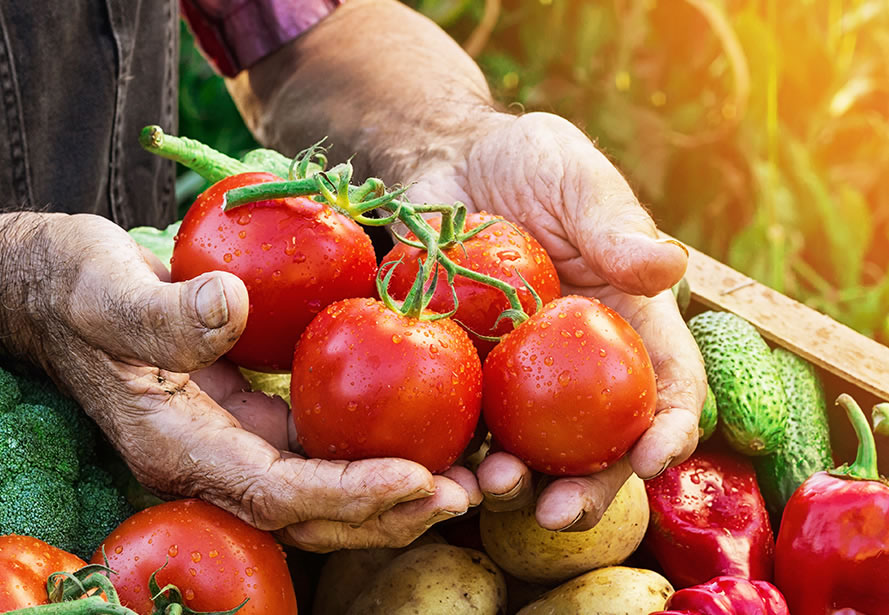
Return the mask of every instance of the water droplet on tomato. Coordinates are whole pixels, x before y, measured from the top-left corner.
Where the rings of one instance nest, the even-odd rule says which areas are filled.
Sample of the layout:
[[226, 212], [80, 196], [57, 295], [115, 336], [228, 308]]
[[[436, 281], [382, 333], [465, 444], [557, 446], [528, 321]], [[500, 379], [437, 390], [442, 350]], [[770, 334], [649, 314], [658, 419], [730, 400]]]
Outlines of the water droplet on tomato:
[[115, 553], [117, 554], [121, 554], [123, 551], [123, 547], [121, 546], [117, 546], [114, 550]]
[[558, 377], [558, 381], [562, 386], [566, 386], [570, 384], [571, 380], [571, 373], [567, 370], [565, 370], [560, 373]]
[[579, 329], [575, 331], [575, 337], [580, 338], [584, 336], [584, 332], [581, 330]]
[[303, 263], [306, 259], [306, 255], [300, 252], [299, 252], [294, 255], [294, 262], [299, 263]]
[[193, 590], [189, 588], [185, 590], [184, 595], [187, 600], [192, 600], [195, 598], [195, 594]]
[[265, 243], [265, 242], [261, 244], [261, 249], [264, 251], [268, 251], [270, 250], [272, 246], [270, 243]]
[[189, 572], [191, 576], [196, 576], [197, 572], [194, 568], [189, 568]]
[[200, 552], [196, 551], [195, 551], [191, 553], [191, 558], [193, 562], [197, 563], [201, 561], [202, 556]]
[[497, 257], [502, 261], [507, 260], [511, 261], [520, 259], [520, 255], [517, 251], [513, 250], [504, 250], [497, 253]]
[[249, 224], [251, 220], [252, 214], [248, 212], [242, 215], [237, 219], [237, 223], [240, 225], [245, 225]]
[[283, 273], [279, 270], [275, 270], [272, 274], [272, 278], [276, 280], [280, 278], [282, 274]]
[[358, 402], [356, 401], [349, 401], [346, 406], [348, 411], [353, 412], [357, 410], [358, 406]]
[[396, 344], [400, 344], [402, 342], [402, 338], [401, 336], [397, 334], [393, 334], [391, 340], [392, 338], [392, 342]]
[[216, 558], [218, 555], [218, 551], [214, 550], [210, 550], [208, 554], [210, 558]]
[[322, 305], [321, 301], [317, 299], [312, 299], [307, 302], [307, 307], [311, 313], [317, 313], [321, 311]]
[[176, 557], [178, 554], [178, 545], [173, 544], [169, 547], [168, 551], [168, 555], [171, 557]]
[[554, 362], [554, 358], [551, 356], [546, 356], [548, 357], [545, 357], [543, 363], [547, 366], [552, 366]]
[[435, 354], [437, 354], [439, 351], [438, 347], [434, 345], [430, 345], [429, 349], [430, 353]]
[[599, 354], [602, 357], [606, 357], [607, 355], [607, 353], [605, 349], [600, 347]]
[[250, 567], [247, 567], [245, 570], [245, 574], [248, 576], [253, 576], [254, 572], [254, 569]]
[[246, 232], [245, 230], [241, 230], [238, 234], [239, 238], [243, 239], [246, 238]]
[[223, 255], [223, 259], [226, 263], [230, 263], [232, 260], [232, 254], [230, 253], [226, 253]]

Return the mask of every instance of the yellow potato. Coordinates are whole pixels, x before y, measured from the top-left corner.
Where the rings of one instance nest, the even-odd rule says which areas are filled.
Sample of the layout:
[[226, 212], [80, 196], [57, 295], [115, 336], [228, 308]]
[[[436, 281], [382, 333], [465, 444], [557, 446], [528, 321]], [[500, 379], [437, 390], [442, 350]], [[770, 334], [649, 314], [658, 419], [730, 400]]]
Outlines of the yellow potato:
[[431, 529], [419, 537], [406, 547], [400, 548], [348, 549], [333, 552], [327, 558], [321, 569], [320, 577], [316, 588], [312, 611], [313, 615], [342, 615], [371, 580], [395, 558], [411, 549], [428, 544], [445, 544], [443, 538]]
[[674, 590], [666, 579], [654, 571], [620, 566], [612, 566], [595, 570], [568, 581], [545, 594], [538, 600], [522, 608], [517, 615], [646, 615], [663, 610], [668, 599]]
[[495, 513], [482, 509], [480, 521], [481, 538], [487, 553], [503, 570], [516, 577], [529, 582], [555, 584], [592, 569], [620, 564], [638, 547], [644, 536], [649, 521], [649, 509], [643, 481], [634, 474], [622, 487], [598, 524], [590, 530], [578, 532], [554, 532], [540, 527], [535, 520], [535, 504], [516, 511]]
[[374, 577], [367, 587], [360, 593], [346, 613], [352, 615], [498, 615], [506, 610], [506, 589], [503, 574], [486, 555], [478, 551], [449, 545], [432, 544], [419, 547], [400, 555]]

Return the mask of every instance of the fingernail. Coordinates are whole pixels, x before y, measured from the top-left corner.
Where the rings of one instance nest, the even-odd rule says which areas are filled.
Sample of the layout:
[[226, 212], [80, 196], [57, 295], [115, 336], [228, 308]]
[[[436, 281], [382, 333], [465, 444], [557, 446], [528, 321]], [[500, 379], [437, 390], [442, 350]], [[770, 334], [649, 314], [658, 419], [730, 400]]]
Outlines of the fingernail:
[[432, 496], [436, 492], [425, 489], [421, 489], [404, 497], [395, 503], [398, 504], [417, 500]]
[[485, 493], [486, 497], [497, 501], [513, 499], [521, 490], [524, 484], [524, 477], [521, 477], [514, 487], [503, 493]]
[[644, 478], [643, 480], [651, 480], [656, 478], [663, 474], [673, 461], [674, 457], [669, 457], [666, 461], [663, 466], [658, 472], [653, 475], [649, 477]]
[[564, 532], [569, 530], [576, 525], [581, 521], [585, 515], [585, 511], [581, 510], [574, 520], [567, 525], [555, 531]]
[[227, 323], [229, 318], [227, 302], [222, 281], [218, 276], [207, 281], [198, 289], [195, 301], [196, 309], [200, 322], [209, 329], [215, 329], [221, 327]]
[[443, 521], [457, 517], [463, 515], [466, 511], [457, 512], [444, 510], [440, 512], [428, 520], [426, 525], [430, 526]]
[[677, 240], [672, 238], [662, 239], [658, 240], [658, 243], [665, 244], [671, 244], [676, 246], [680, 248], [685, 252], [686, 256], [689, 256], [689, 250], [684, 244]]

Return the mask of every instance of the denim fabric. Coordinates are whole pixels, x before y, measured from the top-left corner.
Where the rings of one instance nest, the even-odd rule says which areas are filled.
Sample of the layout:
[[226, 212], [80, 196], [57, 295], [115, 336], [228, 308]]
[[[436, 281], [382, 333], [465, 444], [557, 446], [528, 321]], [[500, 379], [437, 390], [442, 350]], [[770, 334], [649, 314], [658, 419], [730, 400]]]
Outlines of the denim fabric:
[[177, 127], [178, 48], [178, 3], [174, 0], [9, 0], [0, 2], [0, 191], [0, 208], [95, 213], [109, 218], [125, 228], [140, 225], [164, 226], [176, 217], [174, 164], [143, 151], [137, 141], [142, 126], [155, 123], [174, 133]]

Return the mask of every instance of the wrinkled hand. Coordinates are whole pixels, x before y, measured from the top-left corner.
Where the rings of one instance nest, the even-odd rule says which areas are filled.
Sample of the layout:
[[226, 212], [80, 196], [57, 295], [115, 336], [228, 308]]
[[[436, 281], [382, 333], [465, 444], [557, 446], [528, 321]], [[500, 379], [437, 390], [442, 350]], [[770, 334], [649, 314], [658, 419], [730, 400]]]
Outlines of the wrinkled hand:
[[[398, 459], [375, 459], [349, 463], [304, 459], [287, 451], [287, 411], [284, 402], [242, 393], [243, 383], [237, 370], [221, 365], [196, 375], [204, 390], [187, 373], [212, 364], [233, 345], [246, 323], [248, 300], [244, 284], [234, 275], [215, 271], [176, 285], [161, 281], [167, 270], [151, 254], [141, 250], [123, 230], [106, 220], [92, 215], [32, 214], [26, 221], [36, 229], [30, 233], [26, 256], [1, 266], [21, 268], [5, 279], [23, 280], [30, 300], [12, 317], [17, 351], [39, 361], [53, 378], [76, 398], [100, 426], [142, 484], [159, 494], [201, 497], [228, 510], [260, 529], [277, 530], [282, 540], [308, 550], [327, 551], [340, 548], [405, 545], [439, 520], [463, 513], [471, 503], [480, 503], [481, 495], [470, 472], [458, 469], [445, 476], [433, 476], [420, 464]], [[242, 427], [213, 397], [230, 406], [255, 432], [279, 434], [268, 441]]]
[[[562, 118], [541, 112], [519, 117], [498, 114], [481, 122], [478, 137], [467, 140], [467, 151], [452, 152], [420, 166], [410, 196], [414, 201], [445, 202], [460, 200], [471, 210], [483, 209], [520, 223], [536, 237], [551, 256], [561, 278], [563, 294], [579, 294], [596, 297], [622, 315], [642, 335], [658, 378], [658, 400], [654, 422], [624, 459], [604, 471], [591, 476], [553, 480], [538, 497], [535, 516], [543, 528], [581, 530], [593, 527], [631, 471], [646, 479], [687, 458], [696, 447], [698, 421], [707, 385], [701, 356], [680, 315], [670, 289], [684, 275], [688, 253], [678, 242], [658, 240], [654, 223], [615, 168], [577, 128]], [[513, 509], [533, 499], [532, 473], [516, 457], [500, 451], [485, 458], [477, 472], [487, 508]]]

